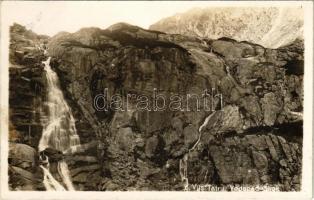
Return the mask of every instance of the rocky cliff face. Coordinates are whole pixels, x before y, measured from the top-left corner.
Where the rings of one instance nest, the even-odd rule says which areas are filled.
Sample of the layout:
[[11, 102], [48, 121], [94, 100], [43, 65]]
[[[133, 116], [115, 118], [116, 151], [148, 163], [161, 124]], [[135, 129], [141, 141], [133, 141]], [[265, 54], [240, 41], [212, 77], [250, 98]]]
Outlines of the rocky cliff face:
[[43, 54], [42, 45], [48, 40], [48, 36], [41, 36], [34, 33], [15, 23], [10, 29], [10, 54], [9, 58], [10, 62], [9, 71], [9, 116], [10, 120], [9, 129], [9, 179], [9, 186], [15, 190], [44, 190], [42, 183], [41, 171], [38, 164], [37, 146], [42, 133], [42, 126], [41, 122], [42, 114], [42, 107], [45, 96], [45, 86], [46, 82], [41, 63], [45, 58]]
[[232, 7], [210, 7], [206, 8], [198, 8], [192, 9], [186, 12], [177, 14], [173, 16], [163, 19], [150, 26], [150, 29], [175, 34], [180, 34], [215, 39], [222, 37], [227, 37], [242, 41], [247, 41], [259, 44], [269, 48], [276, 48], [288, 44], [298, 38], [303, 38], [303, 12], [302, 8], [283, 8], [273, 7], [269, 8], [257, 7], [238, 8]]
[[[271, 50], [249, 42], [240, 42], [227, 38], [211, 40], [146, 30], [130, 25], [121, 23], [104, 30], [93, 28], [86, 28], [72, 34], [64, 32], [51, 38], [48, 45], [53, 67], [57, 71], [67, 98], [74, 111], [79, 134], [83, 143], [87, 145], [90, 150], [80, 154], [70, 167], [74, 183], [82, 190], [181, 190], [188, 185], [189, 189], [193, 189], [192, 184], [208, 184], [224, 186], [239, 184], [259, 185], [268, 184], [278, 185], [281, 190], [299, 190], [301, 177], [303, 88], [303, 41], [297, 40], [290, 45]], [[212, 89], [223, 96], [223, 105], [218, 101], [213, 101], [216, 111], [197, 111], [195, 106], [189, 111], [141, 111], [136, 108], [136, 100], [129, 101], [129, 110], [119, 111], [112, 109], [108, 111], [95, 110], [94, 99], [97, 94], [102, 94], [107, 87], [109, 96], [116, 94], [124, 96], [131, 94], [153, 96], [154, 88], [167, 97], [174, 94], [184, 95], [189, 94], [201, 95], [205, 89]]]
[[[77, 190], [196, 190], [203, 186], [274, 185], [285, 191], [300, 190], [302, 154], [303, 68], [303, 40], [297, 40], [289, 45], [276, 49], [270, 49], [248, 42], [240, 42], [227, 38], [213, 40], [187, 36], [166, 34], [161, 32], [147, 30], [127, 24], [121, 23], [104, 30], [96, 28], [85, 28], [75, 33], [61, 33], [49, 39], [38, 36], [30, 39], [28, 34], [35, 36], [16, 24], [11, 30], [10, 75], [10, 182], [13, 190], [42, 190], [42, 175], [37, 163], [38, 157], [37, 148], [42, 129], [40, 121], [44, 116], [39, 108], [44, 108], [44, 102], [46, 86], [41, 63], [45, 58], [40, 49], [28, 48], [48, 40], [48, 54], [52, 57], [51, 66], [58, 74], [65, 97], [72, 110], [75, 120], [76, 128], [82, 142], [81, 151], [71, 156], [63, 155], [68, 162], [73, 182]], [[201, 96], [206, 89], [223, 98], [214, 98], [211, 103], [213, 108], [207, 111], [204, 105], [191, 104], [191, 109], [155, 111], [139, 110], [137, 99], [126, 99], [127, 95], [144, 95], [152, 99], [155, 91], [166, 97], [189, 94]], [[113, 99], [103, 103], [113, 105], [108, 111], [95, 109], [94, 98], [107, 90], [109, 96], [118, 94], [124, 98], [120, 101], [129, 105], [128, 110], [117, 110]], [[187, 104], [187, 99], [182, 98], [183, 105]], [[54, 154], [55, 160], [60, 155]]]

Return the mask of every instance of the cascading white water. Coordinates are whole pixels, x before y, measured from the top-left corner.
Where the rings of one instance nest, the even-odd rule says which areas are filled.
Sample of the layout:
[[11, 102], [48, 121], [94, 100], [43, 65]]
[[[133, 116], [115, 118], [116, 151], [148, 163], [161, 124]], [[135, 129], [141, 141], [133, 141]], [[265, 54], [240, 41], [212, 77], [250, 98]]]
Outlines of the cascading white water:
[[[45, 61], [43, 62], [45, 66], [44, 68], [46, 72], [47, 82], [47, 105], [48, 109], [47, 121], [44, 125], [43, 133], [38, 146], [39, 151], [43, 151], [49, 147], [60, 151], [64, 153], [65, 152], [72, 147], [80, 144], [80, 140], [77, 134], [75, 126], [75, 121], [70, 109], [66, 101], [60, 88], [57, 74], [51, 69], [50, 64], [50, 57]], [[44, 174], [44, 178], [43, 182], [47, 190], [56, 190], [60, 191], [65, 190], [74, 190], [74, 187], [72, 183], [67, 163], [63, 160], [59, 161], [57, 166], [58, 172], [62, 179], [63, 183], [59, 183], [53, 176], [49, 170], [49, 161], [47, 156], [46, 160], [47, 166], [40, 166], [43, 170]]]
[[210, 115], [206, 117], [203, 123], [199, 128], [198, 133], [199, 131], [199, 135], [198, 139], [192, 147], [188, 151], [183, 157], [184, 158], [180, 159], [179, 166], [179, 171], [181, 178], [181, 180], [184, 184], [184, 190], [187, 191], [189, 190], [188, 170], [188, 163], [189, 153], [195, 149], [199, 143], [201, 139], [202, 134], [202, 130], [206, 127], [212, 117], [215, 115], [216, 111], [215, 111], [210, 114]]

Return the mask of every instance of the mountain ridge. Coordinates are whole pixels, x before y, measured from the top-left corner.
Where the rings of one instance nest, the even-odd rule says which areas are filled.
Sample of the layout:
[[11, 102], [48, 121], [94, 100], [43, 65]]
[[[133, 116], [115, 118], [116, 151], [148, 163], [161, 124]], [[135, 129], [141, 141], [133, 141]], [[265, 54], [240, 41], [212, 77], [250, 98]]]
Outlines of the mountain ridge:
[[290, 42], [298, 38], [303, 38], [303, 17], [302, 8], [295, 8], [285, 7], [281, 8], [273, 7], [268, 8], [258, 7], [239, 7], [228, 7], [222, 8], [209, 7], [207, 8], [202, 8], [192, 9], [186, 12], [162, 19], [149, 27], [149, 29], [163, 31], [169, 33], [176, 33], [207, 38], [216, 39], [220, 37], [229, 37], [240, 41], [245, 40], [270, 48], [277, 48]]

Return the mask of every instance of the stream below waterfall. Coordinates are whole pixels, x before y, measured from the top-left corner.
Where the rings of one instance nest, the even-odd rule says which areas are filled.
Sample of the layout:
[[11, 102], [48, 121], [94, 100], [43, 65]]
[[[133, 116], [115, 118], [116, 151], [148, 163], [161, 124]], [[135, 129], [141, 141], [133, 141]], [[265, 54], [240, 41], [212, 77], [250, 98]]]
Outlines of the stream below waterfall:
[[[46, 108], [45, 110], [47, 114], [45, 115], [46, 119], [43, 123], [43, 129], [42, 136], [40, 140], [38, 148], [39, 152], [44, 152], [48, 148], [54, 149], [63, 153], [67, 150], [76, 146], [80, 144], [80, 140], [75, 127], [75, 121], [70, 108], [67, 103], [60, 88], [59, 80], [57, 75], [51, 68], [50, 64], [51, 56], [45, 61], [43, 62], [47, 80], [47, 99], [45, 104]], [[57, 161], [56, 166], [56, 172], [51, 172], [51, 164], [49, 160], [49, 157], [41, 153], [40, 158], [43, 164], [39, 165], [43, 170], [44, 176], [43, 183], [46, 189], [52, 191], [60, 191], [75, 190], [75, 189], [71, 180], [71, 176], [66, 161], [64, 160]], [[58, 182], [57, 176], [60, 177]]]

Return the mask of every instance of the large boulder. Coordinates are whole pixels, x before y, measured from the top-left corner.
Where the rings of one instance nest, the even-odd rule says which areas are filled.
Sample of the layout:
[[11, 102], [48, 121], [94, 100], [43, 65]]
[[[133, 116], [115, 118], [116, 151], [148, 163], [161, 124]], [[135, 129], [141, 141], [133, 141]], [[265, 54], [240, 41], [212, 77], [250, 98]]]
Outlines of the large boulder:
[[33, 148], [25, 144], [17, 143], [9, 143], [9, 159], [11, 159], [13, 163], [14, 162], [19, 162], [17, 161], [23, 162], [27, 162], [31, 164], [31, 165], [35, 165], [38, 160], [38, 156], [37, 151]]
[[25, 144], [15, 143], [10, 143], [9, 146], [9, 185], [11, 189], [18, 190], [43, 190], [44, 188], [42, 183], [43, 175], [41, 170], [39, 167], [38, 155], [37, 151], [33, 148]]

